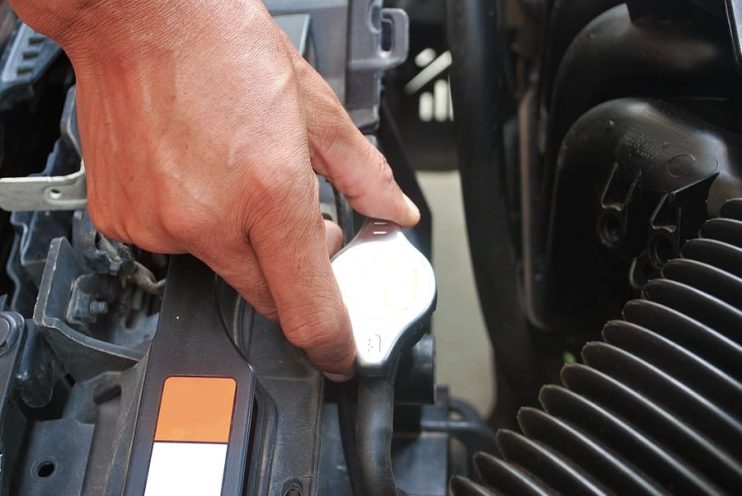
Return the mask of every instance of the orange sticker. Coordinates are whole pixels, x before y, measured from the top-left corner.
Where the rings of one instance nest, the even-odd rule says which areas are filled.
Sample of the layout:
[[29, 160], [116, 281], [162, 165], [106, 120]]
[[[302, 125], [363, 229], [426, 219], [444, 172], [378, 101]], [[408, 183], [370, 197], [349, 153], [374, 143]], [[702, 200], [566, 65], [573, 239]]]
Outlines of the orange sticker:
[[233, 411], [236, 388], [236, 381], [231, 378], [197, 377], [169, 377], [164, 384], [160, 408], [155, 435], [155, 441], [169, 441], [215, 443], [228, 443]]

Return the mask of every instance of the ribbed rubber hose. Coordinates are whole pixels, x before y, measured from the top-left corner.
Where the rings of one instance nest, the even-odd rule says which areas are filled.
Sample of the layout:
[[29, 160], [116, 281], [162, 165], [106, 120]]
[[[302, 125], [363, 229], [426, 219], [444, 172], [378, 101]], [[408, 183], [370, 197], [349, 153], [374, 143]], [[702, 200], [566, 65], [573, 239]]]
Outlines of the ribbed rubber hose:
[[543, 409], [522, 408], [517, 419], [523, 434], [508, 430], [497, 433], [499, 456], [480, 453], [475, 456], [478, 481], [456, 477], [450, 482], [453, 496], [506, 494], [523, 495], [569, 494], [580, 495], [738, 494], [742, 485], [742, 301], [742, 198], [728, 202], [721, 211], [722, 217], [705, 222], [699, 238], [688, 241], [682, 248], [682, 258], [668, 262], [661, 278], [650, 281], [643, 290], [643, 298], [629, 302], [624, 308], [623, 319], [605, 324], [602, 342], [590, 342], [582, 349], [583, 364], [566, 365], [561, 372], [563, 386], [549, 385], [541, 389], [540, 400]]

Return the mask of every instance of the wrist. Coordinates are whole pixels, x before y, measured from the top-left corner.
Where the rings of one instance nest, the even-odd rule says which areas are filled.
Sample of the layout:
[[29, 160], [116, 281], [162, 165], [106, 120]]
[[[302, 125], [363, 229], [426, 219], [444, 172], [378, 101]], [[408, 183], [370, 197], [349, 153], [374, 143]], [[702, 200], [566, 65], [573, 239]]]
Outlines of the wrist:
[[83, 60], [100, 60], [106, 57], [120, 58], [134, 52], [142, 54], [142, 47], [176, 49], [177, 45], [192, 39], [204, 30], [199, 20], [221, 28], [241, 17], [253, 17], [265, 11], [261, 0], [181, 0], [175, 1], [143, 0], [10, 0], [11, 5], [22, 20], [38, 31], [48, 36], [60, 44], [72, 61]]
[[35, 30], [44, 34], [61, 44], [74, 32], [73, 28], [76, 24], [78, 19], [85, 16], [88, 11], [100, 9], [101, 4], [112, 3], [107, 0], [8, 0], [14, 10], [23, 21]]

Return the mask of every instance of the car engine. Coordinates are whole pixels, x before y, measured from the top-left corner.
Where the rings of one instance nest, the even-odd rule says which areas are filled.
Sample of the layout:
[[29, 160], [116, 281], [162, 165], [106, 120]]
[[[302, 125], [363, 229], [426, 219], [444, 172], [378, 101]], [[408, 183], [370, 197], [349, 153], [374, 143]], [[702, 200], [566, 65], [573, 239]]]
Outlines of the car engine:
[[[150, 483], [159, 449], [181, 476], [207, 471], [212, 458], [166, 451], [172, 441], [212, 446], [224, 460], [216, 481], [221, 495], [302, 496], [636, 494], [736, 494], [742, 486], [742, 136], [742, 0], [404, 0], [264, 0], [277, 24], [338, 95], [357, 127], [384, 152], [403, 191], [421, 207], [421, 224], [398, 235], [430, 260], [432, 218], [409, 158], [439, 144], [420, 138], [403, 88], [415, 68], [411, 58], [423, 48], [415, 33], [437, 38], [448, 55], [441, 69], [450, 85], [452, 122], [439, 119], [458, 159], [471, 254], [479, 298], [495, 357], [497, 404], [487, 420], [435, 378], [435, 342], [427, 312], [407, 340], [392, 350], [396, 373], [375, 381], [362, 377], [341, 385], [330, 383], [283, 335], [278, 324], [261, 316], [206, 265], [190, 255], [164, 256], [110, 239], [97, 231], [86, 210], [85, 170], [77, 127], [74, 70], [60, 47], [19, 20], [6, 3], [0, 3], [0, 314], [0, 495], [152, 495]], [[328, 182], [319, 177], [322, 215], [340, 225], [348, 245], [367, 224]], [[166, 416], [177, 424], [185, 405], [206, 415], [224, 415], [226, 428], [191, 439], [161, 423]]]

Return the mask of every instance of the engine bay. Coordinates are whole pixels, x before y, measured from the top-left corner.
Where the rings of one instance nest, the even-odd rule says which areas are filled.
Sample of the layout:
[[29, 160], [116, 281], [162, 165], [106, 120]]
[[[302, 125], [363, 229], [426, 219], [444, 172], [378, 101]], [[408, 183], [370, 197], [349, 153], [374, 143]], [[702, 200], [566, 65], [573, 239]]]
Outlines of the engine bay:
[[[0, 10], [0, 306], [0, 495], [124, 495], [197, 494], [295, 496], [325, 495], [656, 494], [735, 494], [742, 483], [742, 151], [739, 92], [742, 87], [742, 3], [735, 0], [547, 0], [432, 2], [363, 0], [266, 0], [266, 6], [293, 44], [332, 87], [360, 131], [386, 155], [402, 190], [422, 208], [421, 224], [406, 230], [361, 217], [329, 183], [319, 176], [322, 215], [340, 226], [348, 250], [364, 236], [389, 243], [389, 248], [348, 279], [368, 282], [357, 298], [370, 298], [379, 264], [389, 264], [390, 296], [374, 302], [374, 326], [397, 310], [402, 319], [390, 344], [372, 324], [355, 338], [361, 347], [358, 378], [340, 385], [327, 380], [284, 336], [278, 323], [260, 315], [209, 267], [190, 255], [161, 256], [111, 239], [97, 231], [86, 209], [85, 171], [77, 126], [75, 75], [61, 47], [18, 20], [6, 2]], [[400, 79], [421, 47], [413, 36], [432, 31], [446, 40], [452, 115], [472, 261], [481, 306], [496, 360], [497, 404], [488, 419], [435, 380], [435, 341], [429, 320], [435, 301], [431, 259], [431, 215], [408, 158], [427, 144], [403, 139], [424, 129], [411, 127]], [[402, 276], [411, 267], [419, 268], [410, 282]]]

